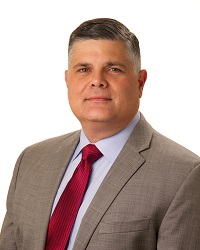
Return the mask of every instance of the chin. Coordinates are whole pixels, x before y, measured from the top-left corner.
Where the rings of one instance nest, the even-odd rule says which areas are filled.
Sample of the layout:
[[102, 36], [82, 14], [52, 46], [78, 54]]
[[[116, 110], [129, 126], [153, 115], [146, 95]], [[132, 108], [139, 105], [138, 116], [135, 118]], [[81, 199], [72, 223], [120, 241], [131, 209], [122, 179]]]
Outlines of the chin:
[[93, 115], [85, 117], [83, 119], [79, 119], [81, 120], [88, 121], [86, 122], [98, 123], [102, 123], [111, 121], [112, 119], [109, 115], [109, 117], [107, 116]]
[[110, 119], [103, 118], [99, 118], [95, 117], [95, 118], [84, 119], [87, 120], [88, 122], [99, 123], [108, 122], [109, 120]]

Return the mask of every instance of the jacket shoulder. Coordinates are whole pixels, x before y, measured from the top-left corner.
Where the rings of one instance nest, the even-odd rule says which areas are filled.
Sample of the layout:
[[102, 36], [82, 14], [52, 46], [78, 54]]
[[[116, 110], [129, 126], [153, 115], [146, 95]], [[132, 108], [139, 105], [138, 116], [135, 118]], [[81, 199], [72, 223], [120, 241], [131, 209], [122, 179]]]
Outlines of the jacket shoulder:
[[195, 165], [200, 163], [200, 157], [185, 147], [181, 145], [173, 140], [160, 133], [156, 130], [147, 122], [143, 116], [142, 115], [136, 131], [135, 132], [137, 131], [137, 136], [134, 136], [134, 142], [136, 138], [137, 144], [144, 144], [145, 141], [146, 143], [146, 149], [149, 149], [141, 154], [147, 154], [153, 159], [158, 162], [160, 159], [165, 160], [165, 163], [168, 164], [171, 162], [178, 164], [189, 165], [194, 164]]
[[62, 135], [50, 138], [44, 140], [31, 145], [26, 148], [26, 152], [29, 151], [38, 151], [49, 152], [53, 151], [54, 152], [58, 150], [63, 147], [65, 147], [70, 144], [74, 142], [74, 143], [78, 143], [80, 135], [80, 130], [79, 130], [72, 132]]

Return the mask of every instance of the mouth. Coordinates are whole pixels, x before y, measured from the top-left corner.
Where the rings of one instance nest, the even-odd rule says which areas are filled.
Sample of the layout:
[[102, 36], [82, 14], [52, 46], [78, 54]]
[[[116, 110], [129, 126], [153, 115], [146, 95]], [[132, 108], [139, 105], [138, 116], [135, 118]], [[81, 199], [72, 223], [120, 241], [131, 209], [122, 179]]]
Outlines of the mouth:
[[110, 101], [113, 99], [106, 97], [100, 96], [98, 97], [92, 97], [86, 98], [86, 101], [97, 102], [105, 102]]

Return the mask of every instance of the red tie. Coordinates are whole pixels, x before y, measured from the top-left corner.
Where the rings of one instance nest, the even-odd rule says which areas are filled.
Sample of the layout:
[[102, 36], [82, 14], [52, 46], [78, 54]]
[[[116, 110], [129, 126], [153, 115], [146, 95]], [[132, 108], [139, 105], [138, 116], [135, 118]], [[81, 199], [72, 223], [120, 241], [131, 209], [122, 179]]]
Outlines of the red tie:
[[78, 165], [72, 177], [65, 188], [54, 211], [49, 223], [48, 229], [46, 246], [46, 250], [63, 250], [66, 248], [71, 231], [75, 220], [84, 195], [87, 188], [88, 181], [90, 176], [92, 164], [102, 156], [102, 154], [95, 145], [89, 144], [82, 149], [82, 157], [81, 161]]

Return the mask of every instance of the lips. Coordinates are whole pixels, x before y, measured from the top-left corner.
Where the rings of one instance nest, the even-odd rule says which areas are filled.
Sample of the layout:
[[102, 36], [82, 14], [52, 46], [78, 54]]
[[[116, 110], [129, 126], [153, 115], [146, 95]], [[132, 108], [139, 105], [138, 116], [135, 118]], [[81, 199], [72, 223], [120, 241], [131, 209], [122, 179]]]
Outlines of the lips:
[[92, 97], [86, 98], [86, 101], [89, 101], [100, 102], [113, 100], [111, 98], [102, 96], [96, 96]]

